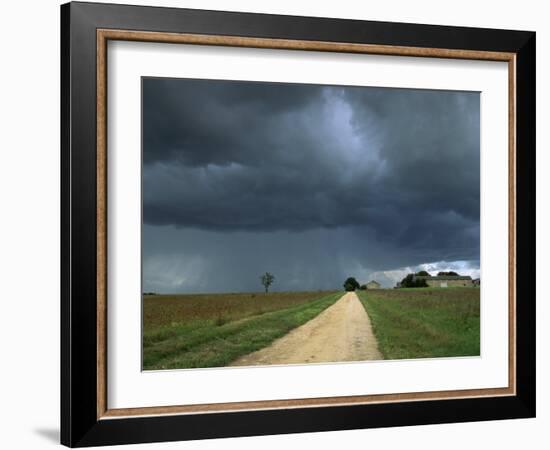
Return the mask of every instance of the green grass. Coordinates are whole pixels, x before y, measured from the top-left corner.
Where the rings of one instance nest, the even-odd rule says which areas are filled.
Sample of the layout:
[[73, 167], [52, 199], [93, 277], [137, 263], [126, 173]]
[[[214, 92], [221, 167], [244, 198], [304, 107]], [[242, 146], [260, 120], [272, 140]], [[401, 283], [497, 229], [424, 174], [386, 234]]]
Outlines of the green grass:
[[[197, 296], [179, 296], [174, 299], [164, 299], [166, 308], [178, 311], [187, 309], [196, 313], [181, 317], [179, 321], [161, 320], [147, 322], [146, 308], [154, 308], [155, 304], [151, 305], [145, 298], [144, 305], [143, 361], [143, 370], [209, 367], [225, 366], [241, 356], [263, 348], [292, 329], [309, 321], [340, 298], [342, 293], [311, 293], [258, 294], [254, 297], [246, 299], [252, 294], [233, 295], [232, 301], [234, 308], [230, 308], [232, 302], [222, 295], [218, 299], [223, 307], [205, 303], [203, 308], [208, 309], [208, 313], [201, 310], [202, 301], [197, 301]], [[177, 318], [177, 313], [172, 313], [172, 319]], [[163, 299], [152, 299], [157, 303]], [[168, 314], [157, 312], [163, 317]]]
[[473, 288], [417, 288], [411, 289], [377, 290], [357, 292], [370, 317], [375, 335], [378, 341], [380, 350], [386, 359], [405, 359], [439, 357], [476, 356], [480, 355], [480, 312], [479, 289]]

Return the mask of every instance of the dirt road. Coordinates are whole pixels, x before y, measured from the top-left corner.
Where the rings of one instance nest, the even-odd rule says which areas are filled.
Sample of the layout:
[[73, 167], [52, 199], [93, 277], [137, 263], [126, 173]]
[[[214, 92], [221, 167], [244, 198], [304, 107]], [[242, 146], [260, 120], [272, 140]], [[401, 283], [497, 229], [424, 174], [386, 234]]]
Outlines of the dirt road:
[[347, 292], [335, 303], [313, 319], [273, 342], [270, 346], [237, 359], [230, 365], [237, 366], [281, 364], [292, 364], [349, 361], [374, 360], [383, 359], [378, 348], [368, 315], [354, 292]]

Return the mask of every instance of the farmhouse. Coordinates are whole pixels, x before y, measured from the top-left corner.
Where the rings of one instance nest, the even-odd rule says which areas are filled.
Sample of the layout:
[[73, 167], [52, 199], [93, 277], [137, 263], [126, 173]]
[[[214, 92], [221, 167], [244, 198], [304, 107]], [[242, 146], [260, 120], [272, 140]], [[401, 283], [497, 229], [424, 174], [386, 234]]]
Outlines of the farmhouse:
[[366, 289], [380, 289], [381, 285], [376, 281], [372, 280], [366, 284]]
[[472, 287], [474, 284], [470, 276], [444, 275], [446, 276], [420, 276], [414, 275], [412, 280], [425, 280], [429, 287], [439, 287], [443, 288], [450, 287]]

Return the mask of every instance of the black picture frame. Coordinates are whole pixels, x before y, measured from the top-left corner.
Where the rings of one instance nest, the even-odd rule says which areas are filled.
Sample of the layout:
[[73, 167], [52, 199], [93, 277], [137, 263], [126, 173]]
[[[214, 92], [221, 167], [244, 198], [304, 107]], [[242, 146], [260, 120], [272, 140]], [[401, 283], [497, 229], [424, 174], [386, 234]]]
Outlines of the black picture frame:
[[[322, 431], [535, 417], [535, 147], [535, 32], [273, 15], [73, 2], [61, 5], [61, 443], [72, 447]], [[98, 29], [129, 30], [328, 42], [514, 53], [516, 57], [516, 114], [515, 118], [516, 200], [516, 273], [521, 282], [516, 288], [516, 394], [508, 396], [362, 404], [224, 412], [131, 417], [111, 419], [98, 418], [98, 398], [97, 267], [97, 108], [96, 62]]]

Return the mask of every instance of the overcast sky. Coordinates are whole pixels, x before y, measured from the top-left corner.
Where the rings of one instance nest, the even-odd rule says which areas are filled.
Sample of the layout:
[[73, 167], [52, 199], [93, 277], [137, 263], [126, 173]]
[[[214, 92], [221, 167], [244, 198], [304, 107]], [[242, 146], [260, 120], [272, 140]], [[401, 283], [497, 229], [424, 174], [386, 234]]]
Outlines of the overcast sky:
[[354, 276], [362, 283], [374, 279], [389, 287], [411, 270], [456, 270], [463, 274], [479, 275], [480, 145], [480, 116], [479, 93], [467, 92], [226, 81], [144, 78], [143, 87], [143, 290], [163, 293], [182, 292], [232, 292], [261, 290], [259, 276], [267, 270], [277, 277], [272, 290], [311, 290], [340, 288], [346, 277]]

